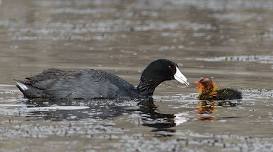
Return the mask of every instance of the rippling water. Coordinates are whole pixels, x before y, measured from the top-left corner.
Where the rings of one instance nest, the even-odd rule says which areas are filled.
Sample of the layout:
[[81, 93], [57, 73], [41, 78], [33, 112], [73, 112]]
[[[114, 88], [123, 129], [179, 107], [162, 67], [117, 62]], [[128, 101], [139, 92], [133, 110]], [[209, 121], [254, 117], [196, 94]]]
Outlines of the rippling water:
[[[273, 104], [273, 85], [272, 81], [273, 57], [272, 49], [273, 35], [272, 17], [273, 9], [273, 2], [269, 0], [209, 0], [205, 1], [197, 0], [141, 0], [135, 1], [113, 0], [19, 0], [0, 0], [0, 109], [0, 151], [273, 151], [273, 116], [272, 112]], [[159, 86], [155, 92], [154, 101], [157, 108], [147, 108], [138, 106], [138, 101], [104, 101], [56, 103], [44, 102], [37, 103], [26, 101], [14, 85], [14, 80], [38, 73], [47, 68], [77, 69], [88, 68], [102, 69], [119, 75], [133, 84], [137, 85], [141, 72], [148, 63], [156, 58], [168, 58], [178, 63], [184, 73], [189, 79], [191, 86], [186, 88], [175, 82], [166, 82]], [[194, 82], [203, 76], [213, 77], [219, 87], [226, 87], [237, 88], [243, 92], [243, 101], [233, 101], [237, 106], [222, 106], [206, 105], [206, 109], [202, 109], [202, 104], [196, 98]]]

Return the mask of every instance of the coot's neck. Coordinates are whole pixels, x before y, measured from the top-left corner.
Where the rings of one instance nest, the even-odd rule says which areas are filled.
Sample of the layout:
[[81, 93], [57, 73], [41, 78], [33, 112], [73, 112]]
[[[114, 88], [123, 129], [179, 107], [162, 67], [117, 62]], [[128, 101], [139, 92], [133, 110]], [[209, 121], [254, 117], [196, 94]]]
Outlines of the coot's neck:
[[140, 82], [138, 86], [137, 85], [137, 89], [140, 95], [146, 97], [150, 97], [152, 96], [155, 89], [161, 82], [159, 82], [151, 80], [140, 80]]

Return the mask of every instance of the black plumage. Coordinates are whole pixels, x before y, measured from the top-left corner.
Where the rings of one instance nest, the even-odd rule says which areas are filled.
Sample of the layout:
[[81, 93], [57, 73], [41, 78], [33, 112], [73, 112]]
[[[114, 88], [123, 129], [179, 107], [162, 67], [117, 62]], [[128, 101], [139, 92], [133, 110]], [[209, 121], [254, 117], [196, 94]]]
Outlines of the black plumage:
[[[17, 86], [24, 95], [25, 97], [30, 99], [37, 98], [46, 98], [69, 99], [86, 99], [103, 98], [107, 99], [122, 98], [141, 98], [148, 97], [152, 96], [155, 89], [161, 82], [168, 80], [173, 80], [175, 74], [180, 72], [177, 67], [177, 64], [169, 60], [165, 59], [159, 59], [154, 61], [147, 66], [143, 72], [138, 86], [136, 87], [129, 83], [123, 79], [113, 74], [104, 71], [91, 69], [79, 70], [73, 70], [67, 71], [56, 69], [49, 69], [39, 74], [32, 77], [29, 77], [22, 81], [17, 81]], [[183, 76], [179, 81], [188, 84], [187, 79]]]

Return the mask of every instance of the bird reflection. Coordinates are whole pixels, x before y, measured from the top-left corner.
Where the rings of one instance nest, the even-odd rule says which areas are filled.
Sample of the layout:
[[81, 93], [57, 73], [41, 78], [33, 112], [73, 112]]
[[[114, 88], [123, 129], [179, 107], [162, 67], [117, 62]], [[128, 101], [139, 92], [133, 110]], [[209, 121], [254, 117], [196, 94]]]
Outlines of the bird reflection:
[[[139, 114], [141, 121], [141, 125], [153, 128], [152, 131], [157, 132], [165, 132], [172, 133], [176, 130], [172, 128], [176, 126], [176, 122], [179, 118], [178, 122], [183, 123], [186, 119], [180, 118], [184, 116], [182, 114], [178, 117], [174, 114], [160, 113], [154, 103], [153, 97], [146, 99], [136, 100], [124, 102], [123, 100], [96, 100], [84, 101], [76, 100], [52, 102], [53, 101], [38, 101], [32, 100], [27, 102], [28, 106], [26, 110], [29, 112], [28, 117], [40, 117], [47, 120], [56, 121], [69, 120], [73, 121], [78, 120], [91, 118], [96, 119], [110, 119], [126, 114], [131, 114], [135, 113]], [[70, 110], [71, 106], [72, 108], [79, 107], [78, 109], [74, 110]], [[131, 103], [129, 105], [124, 103]]]
[[216, 110], [216, 102], [214, 101], [204, 100], [200, 100], [202, 101], [199, 101], [196, 107], [196, 112], [199, 120], [213, 120], [216, 118], [213, 115], [213, 114]]
[[[139, 110], [140, 110], [141, 121], [143, 126], [153, 127], [151, 128], [153, 128], [152, 132], [165, 132], [172, 133], [176, 130], [171, 128], [176, 126], [175, 119], [175, 115], [173, 114], [169, 114], [157, 112], [157, 108], [153, 108], [145, 107], [141, 106]], [[169, 137], [169, 134], [168, 135]]]

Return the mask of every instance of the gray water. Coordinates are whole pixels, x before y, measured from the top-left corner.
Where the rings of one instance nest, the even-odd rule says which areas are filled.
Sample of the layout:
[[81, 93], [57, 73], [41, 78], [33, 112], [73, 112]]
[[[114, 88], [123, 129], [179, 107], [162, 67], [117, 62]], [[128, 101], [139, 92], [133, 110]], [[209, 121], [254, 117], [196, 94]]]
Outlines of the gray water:
[[[106, 151], [273, 151], [273, 85], [272, 81], [273, 61], [272, 47], [273, 43], [273, 2], [269, 0], [205, 0], [136, 0], [93, 0], [0, 0], [0, 132], [0, 151]], [[36, 74], [48, 68], [76, 69], [91, 68], [105, 70], [120, 76], [133, 84], [137, 85], [141, 72], [146, 65], [153, 60], [160, 58], [167, 58], [175, 61], [192, 84], [186, 88], [173, 81], [164, 83], [156, 89], [154, 99], [157, 109], [152, 110], [139, 108], [136, 101], [117, 102], [109, 101], [105, 102], [95, 101], [90, 103], [56, 104], [27, 102], [15, 86], [14, 80]], [[199, 114], [197, 95], [194, 83], [203, 76], [213, 77], [219, 87], [227, 87], [239, 89], [243, 92], [243, 99], [236, 107], [226, 106], [216, 106], [212, 112], [205, 114]]]

